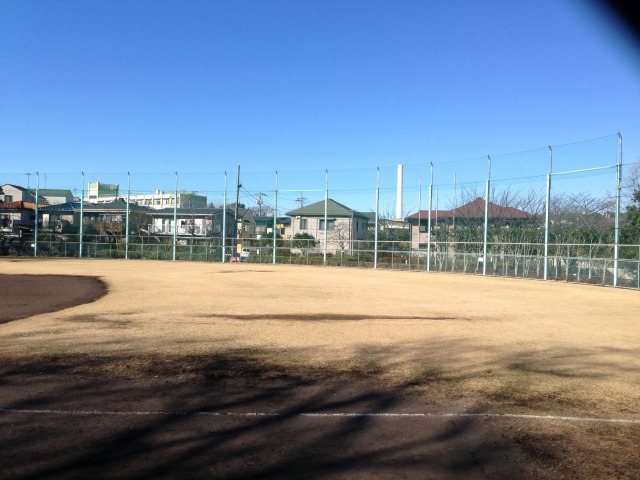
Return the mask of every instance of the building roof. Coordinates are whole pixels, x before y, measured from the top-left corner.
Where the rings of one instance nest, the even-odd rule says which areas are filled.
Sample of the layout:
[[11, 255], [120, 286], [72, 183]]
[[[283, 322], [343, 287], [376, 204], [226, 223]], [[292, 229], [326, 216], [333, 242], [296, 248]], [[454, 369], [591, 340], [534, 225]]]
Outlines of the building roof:
[[[225, 210], [222, 208], [212, 208], [208, 207], [204, 208], [185, 208], [175, 208], [175, 214], [183, 218], [186, 217], [209, 217], [213, 215], [219, 215]], [[170, 207], [159, 209], [148, 209], [144, 207], [147, 212], [153, 217], [173, 217], [174, 213], [174, 208]], [[254, 220], [250, 210], [245, 208], [238, 208], [238, 218], [249, 221]], [[226, 215], [233, 217], [235, 214], [235, 209], [229, 206], [226, 210]]]
[[52, 212], [72, 212], [76, 211], [80, 209], [80, 202], [67, 202], [60, 204], [52, 205], [48, 205], [40, 208], [40, 212], [41, 211], [45, 213]]
[[[361, 213], [347, 207], [331, 199], [328, 198], [326, 208], [327, 212], [327, 216], [334, 217], [350, 217], [355, 216], [367, 219], [367, 216]], [[304, 207], [290, 211], [286, 213], [287, 216], [314, 217], [324, 217], [325, 213], [325, 201], [323, 200]]]
[[[254, 218], [256, 225], [260, 225], [273, 226], [273, 216], [254, 216]], [[290, 225], [291, 221], [291, 218], [286, 216], [280, 216], [276, 218], [277, 224], [286, 225]]]
[[[406, 226], [407, 220], [403, 219], [390, 218], [382, 216], [378, 212], [378, 223], [388, 228], [401, 228]], [[376, 222], [376, 212], [375, 211], [371, 212], [359, 212], [363, 215], [367, 217], [369, 227], [374, 227]]]
[[[121, 213], [126, 212], [127, 206], [126, 201], [116, 200], [118, 201], [96, 204], [84, 204], [83, 209], [86, 212], [116, 212]], [[66, 202], [66, 203], [42, 206], [39, 209], [45, 213], [50, 212], [79, 212], [81, 207], [80, 202]], [[146, 207], [141, 206], [131, 202], [129, 205], [129, 210], [134, 211], [151, 212], [152, 210]]]
[[[476, 199], [455, 209], [449, 210], [431, 210], [431, 218], [458, 218], [477, 219], [484, 218], [485, 212], [485, 200], [481, 198]], [[488, 214], [489, 218], [511, 219], [530, 219], [535, 217], [527, 212], [512, 207], [501, 206], [489, 201], [488, 208]], [[429, 216], [429, 210], [419, 210], [421, 211], [407, 217], [407, 221], [414, 220], [428, 220]]]
[[[122, 200], [116, 200], [116, 201], [97, 204], [84, 204], [83, 209], [86, 212], [117, 212], [119, 213], [126, 212], [127, 207], [127, 203]], [[131, 202], [129, 204], [129, 211], [151, 212], [151, 209], [139, 205]], [[79, 202], [78, 204], [78, 210], [79, 208]]]
[[[35, 210], [35, 202], [17, 201], [13, 201], [11, 202], [6, 202], [0, 203], [0, 210]], [[44, 207], [39, 205], [39, 210]]]
[[[47, 204], [45, 196], [63, 196], [72, 195], [70, 190], [46, 189], [37, 189], [38, 194], [38, 198], [39, 204]], [[32, 188], [27, 188], [11, 184], [4, 184], [3, 187], [10, 187], [19, 191], [23, 192], [23, 194], [30, 195], [34, 197], [36, 193], [36, 189]], [[0, 193], [6, 194], [1, 187], [0, 189]]]
[[[51, 196], [60, 197], [73, 196], [71, 190], [65, 189], [38, 189], [38, 194], [41, 196]], [[24, 191], [30, 194], [35, 195], [36, 189], [31, 188]]]
[[4, 184], [3, 187], [11, 187], [18, 190], [25, 192], [27, 192], [27, 189], [23, 187], [11, 184]]
[[368, 223], [371, 225], [375, 225], [376, 216], [376, 212], [374, 211], [372, 212], [359, 212], [363, 215], [368, 218]]
[[[208, 216], [221, 214], [224, 210], [223, 208], [212, 207], [200, 208], [193, 208], [183, 207], [174, 209], [172, 206], [160, 209], [150, 209], [149, 213], [153, 216], [173, 216], [175, 212], [179, 216]], [[231, 207], [226, 209], [227, 214], [234, 215], [234, 211]], [[239, 215], [242, 215], [241, 210], [245, 209], [239, 209]]]
[[[112, 202], [100, 203], [85, 203], [82, 209], [86, 212], [95, 212], [99, 213], [103, 212], [107, 213], [110, 212], [125, 213], [127, 210], [127, 203], [123, 200], [116, 200]], [[150, 208], [143, 207], [133, 202], [129, 202], [129, 212], [149, 212]], [[78, 204], [78, 210], [80, 209], [79, 202]]]

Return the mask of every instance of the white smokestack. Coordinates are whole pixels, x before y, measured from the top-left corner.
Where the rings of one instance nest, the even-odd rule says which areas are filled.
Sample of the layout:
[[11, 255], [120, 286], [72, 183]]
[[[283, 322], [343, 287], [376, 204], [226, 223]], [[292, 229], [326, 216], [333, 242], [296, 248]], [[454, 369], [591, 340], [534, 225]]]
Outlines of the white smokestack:
[[398, 163], [397, 172], [397, 189], [396, 212], [396, 220], [403, 220], [404, 216], [403, 215], [403, 165]]

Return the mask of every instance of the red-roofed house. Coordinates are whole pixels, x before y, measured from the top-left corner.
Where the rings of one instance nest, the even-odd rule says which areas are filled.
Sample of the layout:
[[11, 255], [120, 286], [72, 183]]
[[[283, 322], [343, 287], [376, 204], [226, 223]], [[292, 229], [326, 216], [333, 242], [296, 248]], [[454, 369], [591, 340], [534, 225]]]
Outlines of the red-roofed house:
[[[452, 228], [453, 224], [467, 227], [472, 226], [482, 227], [485, 215], [485, 200], [481, 198], [476, 199], [452, 210], [431, 210], [431, 223], [432, 229], [447, 228]], [[535, 216], [513, 207], [501, 206], [489, 201], [488, 208], [488, 215], [489, 221], [500, 220], [505, 227], [514, 224], [531, 223], [535, 221]], [[412, 248], [425, 247], [428, 240], [428, 234], [429, 210], [422, 210], [407, 217], [406, 220], [410, 225], [412, 244]]]

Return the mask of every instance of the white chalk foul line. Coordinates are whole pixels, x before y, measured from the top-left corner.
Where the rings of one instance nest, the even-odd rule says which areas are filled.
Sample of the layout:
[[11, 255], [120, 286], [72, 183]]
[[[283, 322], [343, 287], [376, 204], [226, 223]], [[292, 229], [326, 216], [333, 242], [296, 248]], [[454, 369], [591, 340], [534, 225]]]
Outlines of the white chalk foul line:
[[521, 419], [578, 422], [623, 424], [640, 424], [640, 419], [626, 419], [566, 416], [495, 413], [397, 413], [390, 412], [384, 413], [334, 412], [303, 412], [291, 413], [269, 412], [210, 412], [206, 411], [188, 412], [142, 411], [109, 411], [87, 410], [58, 410], [36, 409], [18, 409], [0, 408], [0, 413], [7, 414], [62, 415], [73, 416], [190, 416], [235, 417], [308, 417], [329, 418], [352, 417], [375, 418], [488, 418]]

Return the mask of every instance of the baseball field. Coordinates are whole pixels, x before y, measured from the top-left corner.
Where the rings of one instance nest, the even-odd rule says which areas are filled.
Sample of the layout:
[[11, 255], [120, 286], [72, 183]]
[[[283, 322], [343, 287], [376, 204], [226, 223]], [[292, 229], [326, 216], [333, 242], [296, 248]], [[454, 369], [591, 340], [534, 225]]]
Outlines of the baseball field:
[[107, 260], [1, 258], [0, 269], [0, 478], [439, 478], [640, 478], [640, 295], [638, 291], [562, 283], [447, 274], [283, 265]]

